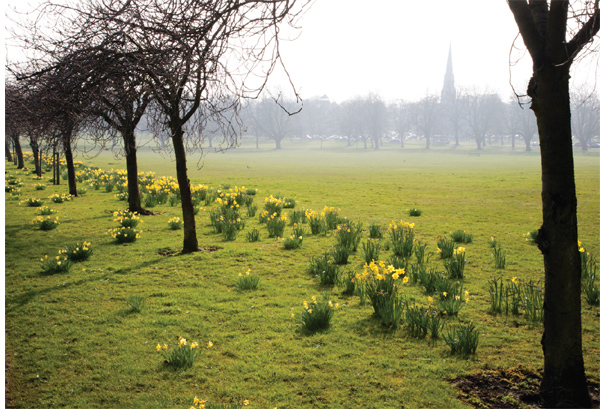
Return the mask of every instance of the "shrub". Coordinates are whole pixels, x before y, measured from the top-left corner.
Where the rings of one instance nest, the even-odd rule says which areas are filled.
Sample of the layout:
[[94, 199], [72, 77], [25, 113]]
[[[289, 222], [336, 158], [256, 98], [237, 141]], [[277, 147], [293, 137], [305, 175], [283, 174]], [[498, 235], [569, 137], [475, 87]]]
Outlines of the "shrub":
[[275, 197], [271, 195], [267, 198], [265, 198], [265, 210], [270, 214], [281, 214], [284, 204], [282, 199]]
[[296, 236], [295, 234], [287, 238], [284, 239], [283, 244], [284, 248], [288, 250], [293, 249], [297, 249], [301, 247], [302, 245], [303, 236]]
[[335, 231], [335, 235], [338, 242], [338, 245], [346, 247], [352, 252], [356, 252], [361, 239], [362, 229], [362, 224], [360, 223], [355, 224], [349, 220], [344, 223], [339, 225], [338, 225]]
[[57, 203], [59, 204], [72, 199], [72, 196], [67, 194], [54, 194], [49, 197], [49, 198], [52, 202]]
[[495, 248], [500, 245], [494, 236], [491, 236], [490, 241], [489, 239], [488, 243], [491, 248]]
[[439, 300], [437, 303], [437, 307], [440, 311], [445, 313], [450, 316], [456, 316], [468, 301], [468, 298], [462, 298], [467, 296], [468, 292], [462, 292], [462, 285], [457, 293], [452, 292], [452, 293], [444, 291], [439, 294]]
[[304, 309], [301, 315], [300, 320], [302, 328], [305, 332], [312, 333], [326, 329], [330, 326], [334, 311], [338, 304], [334, 304], [330, 301], [327, 293], [323, 293], [322, 296], [323, 299], [320, 303], [314, 295], [311, 302], [304, 301], [303, 305]]
[[423, 265], [427, 262], [428, 262], [433, 253], [430, 252], [426, 254], [426, 252], [427, 244], [415, 243], [417, 245], [413, 246], [413, 247], [417, 265]]
[[456, 327], [450, 332], [443, 334], [443, 339], [450, 348], [450, 354], [467, 355], [475, 354], [479, 340], [479, 333], [475, 328], [474, 324], [471, 321], [469, 324], [459, 327], [457, 331]]
[[120, 210], [113, 212], [113, 217], [117, 217], [113, 220], [119, 223], [121, 227], [128, 228], [135, 228], [138, 224], [144, 222], [140, 218], [137, 212], [131, 212], [127, 210]]
[[338, 274], [336, 282], [336, 286], [342, 289], [342, 294], [345, 295], [350, 296], [354, 294], [356, 286], [355, 283], [355, 276], [354, 272], [350, 271], [346, 271]]
[[328, 230], [335, 230], [338, 224], [343, 221], [339, 216], [338, 213], [340, 209], [336, 209], [333, 207], [328, 207], [326, 205], [321, 213], [321, 216], [324, 217], [325, 225]]
[[259, 241], [260, 237], [260, 233], [259, 232], [255, 227], [254, 229], [246, 234], [246, 241], [249, 242], [255, 242]]
[[286, 222], [286, 217], [284, 216], [278, 217], [279, 213], [273, 213], [268, 217], [266, 221], [266, 225], [269, 237], [283, 237], [283, 232], [285, 228]]
[[59, 224], [58, 219], [58, 215], [53, 218], [50, 216], [42, 217], [44, 216], [38, 216], [33, 220], [33, 224], [37, 225], [40, 230], [46, 231], [55, 229], [58, 225]]
[[422, 211], [416, 208], [412, 208], [408, 210], [409, 217], [410, 216], [419, 217], [422, 213]]
[[384, 235], [383, 229], [379, 224], [373, 223], [371, 224], [370, 224], [368, 228], [369, 232], [369, 238], [374, 239], [378, 239], [383, 238], [383, 233]]
[[537, 229], [524, 234], [525, 239], [531, 244], [533, 245], [537, 244], [537, 238], [539, 230]]
[[42, 206], [43, 202], [41, 199], [37, 198], [30, 198], [25, 201], [25, 204], [30, 207], [38, 207]]
[[450, 238], [456, 243], [465, 243], [463, 244], [471, 243], [473, 239], [473, 235], [468, 233], [465, 232], [467, 231], [463, 231], [457, 230], [450, 235]]
[[47, 186], [44, 184], [34, 184], [35, 191], [36, 190], [45, 190]]
[[494, 248], [493, 246], [493, 254], [495, 267], [498, 269], [503, 269], [505, 268], [506, 260], [506, 255], [504, 250], [499, 246], [495, 246]]
[[[162, 345], [158, 344], [156, 347], [157, 351], [161, 352], [165, 364], [176, 369], [192, 367], [195, 362], [199, 359], [201, 352], [198, 348], [198, 343], [194, 342], [188, 345], [186, 338], [178, 337], [178, 344], [175, 346], [171, 346], [167, 344]], [[209, 342], [209, 347], [211, 347], [213, 343]]]
[[93, 254], [93, 250], [90, 247], [91, 243], [84, 241], [83, 243], [77, 242], [75, 245], [67, 246], [64, 251], [69, 260], [73, 262], [78, 262], [87, 260]]
[[335, 245], [330, 253], [332, 257], [333, 261], [336, 265], [343, 265], [348, 264], [348, 259], [350, 254], [350, 250], [345, 246], [338, 244], [336, 245]]
[[309, 260], [309, 264], [308, 273], [317, 277], [320, 279], [321, 284], [326, 285], [331, 285], [335, 284], [338, 278], [339, 271], [339, 267], [331, 262], [328, 254], [326, 254], [321, 257], [313, 257]]
[[[384, 318], [380, 313], [384, 309], [384, 315], [389, 314], [389, 308], [393, 308], [398, 301], [394, 299], [399, 296], [399, 282], [407, 283], [409, 279], [405, 274], [405, 269], [395, 269], [394, 266], [388, 266], [383, 262], [376, 263], [372, 261], [364, 266], [363, 274], [357, 274], [356, 278], [360, 281], [368, 298], [373, 306], [375, 315], [380, 318]], [[389, 320], [389, 315], [384, 317]]]
[[121, 228], [110, 229], [106, 232], [109, 234], [120, 244], [125, 243], [129, 243], [134, 242], [138, 239], [141, 238], [140, 233], [143, 231], [139, 231], [133, 228], [127, 227], [119, 227]]
[[444, 260], [444, 265], [448, 274], [449, 278], [456, 279], [460, 279], [464, 278], [464, 270], [466, 262], [465, 253], [465, 249], [462, 247], [458, 247], [460, 248], [454, 250], [452, 257]]
[[143, 308], [145, 302], [145, 298], [141, 296], [130, 296], [127, 300], [127, 304], [130, 308], [130, 311], [134, 313], [140, 313]]
[[183, 221], [178, 217], [173, 217], [168, 220], [168, 225], [171, 230], [178, 230], [182, 228], [183, 226]]
[[68, 259], [63, 253], [62, 251], [59, 251], [59, 255], [54, 257], [55, 258], [50, 258], [46, 255], [45, 257], [40, 259], [41, 263], [40, 264], [42, 274], [46, 275], [50, 275], [58, 273], [67, 272], [71, 269], [72, 263]]
[[588, 304], [596, 306], [600, 305], [600, 287], [595, 283], [596, 277], [595, 275], [592, 275], [583, 280], [582, 281], [582, 287]]
[[375, 261], [379, 260], [380, 246], [377, 241], [371, 239], [367, 239], [366, 243], [362, 243], [363, 249], [364, 259], [366, 263], [370, 263], [371, 261]]
[[308, 221], [311, 230], [311, 234], [315, 235], [319, 234], [325, 230], [325, 225], [323, 220], [317, 211], [310, 210], [305, 211], [305, 215]]
[[249, 268], [245, 273], [246, 274], [239, 273], [238, 278], [234, 284], [238, 291], [245, 291], [256, 290], [259, 284], [260, 278], [256, 276], [250, 275], [251, 271]]
[[437, 251], [440, 256], [442, 259], [446, 259], [451, 258], [454, 252], [454, 242], [452, 239], [444, 238], [440, 238], [437, 242], [437, 247], [438, 247]]
[[414, 231], [413, 233], [414, 224], [401, 221], [399, 225], [392, 221], [388, 228], [388, 233], [390, 240], [390, 247], [395, 255], [402, 257], [409, 257], [412, 255], [414, 240]]
[[254, 217], [258, 208], [256, 205], [252, 204], [247, 206], [247, 215], [249, 218]]
[[40, 215], [52, 215], [58, 212], [46, 206], [43, 206], [39, 208], [38, 213]]

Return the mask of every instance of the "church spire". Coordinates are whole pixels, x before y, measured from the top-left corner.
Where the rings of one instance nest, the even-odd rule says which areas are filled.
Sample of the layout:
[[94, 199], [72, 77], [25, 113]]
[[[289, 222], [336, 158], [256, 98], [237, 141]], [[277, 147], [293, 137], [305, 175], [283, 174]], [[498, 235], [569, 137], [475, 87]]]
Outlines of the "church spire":
[[451, 103], [455, 100], [456, 96], [456, 92], [454, 84], [454, 77], [452, 63], [452, 53], [451, 46], [450, 44], [447, 62], [446, 71], [444, 79], [444, 83], [441, 95], [441, 100], [442, 104]]

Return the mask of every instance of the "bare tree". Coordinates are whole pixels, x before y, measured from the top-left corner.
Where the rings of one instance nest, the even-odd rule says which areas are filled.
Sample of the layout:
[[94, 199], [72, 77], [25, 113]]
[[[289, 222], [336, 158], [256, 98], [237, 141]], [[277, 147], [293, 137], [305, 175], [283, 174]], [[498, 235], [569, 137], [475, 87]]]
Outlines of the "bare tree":
[[15, 159], [17, 162], [17, 168], [20, 169], [24, 168], [24, 159], [20, 141], [20, 137], [23, 131], [23, 115], [24, 117], [21, 95], [17, 86], [14, 82], [7, 82], [5, 84], [5, 133], [6, 139], [11, 141], [15, 150]]
[[477, 145], [477, 149], [480, 150], [485, 146], [485, 139], [490, 136], [497, 127], [498, 116], [499, 110], [503, 107], [502, 102], [497, 94], [485, 93], [481, 93], [477, 91], [472, 91], [464, 95], [465, 106], [464, 115], [464, 119], [471, 134], [475, 140]]
[[[299, 2], [286, 0], [251, 0], [242, 2], [221, 0], [207, 1], [188, 0], [156, 2], [152, 0], [112, 0], [103, 3], [96, 11], [100, 19], [122, 26], [122, 30], [136, 47], [130, 52], [138, 69], [148, 78], [155, 105], [149, 116], [155, 133], [169, 135], [175, 156], [177, 177], [181, 195], [184, 226], [183, 253], [198, 251], [198, 244], [190, 185], [187, 173], [187, 153], [201, 148], [201, 134], [208, 118], [223, 118], [223, 110], [238, 110], [241, 97], [251, 94], [255, 97], [264, 87], [266, 79], [279, 59], [278, 46], [279, 26], [286, 23], [293, 24]], [[264, 76], [257, 81], [247, 78], [249, 73], [261, 69]], [[238, 134], [233, 125], [228, 127], [228, 136], [234, 141]], [[239, 66], [233, 66], [231, 61], [237, 61]], [[232, 102], [229, 106], [224, 107], [226, 101]], [[183, 138], [185, 134], [196, 137]]]
[[[546, 407], [591, 407], [591, 402], [586, 380], [582, 350], [581, 303], [581, 259], [578, 251], [577, 206], [574, 172], [569, 89], [570, 68], [576, 57], [590, 44], [600, 28], [600, 8], [598, 0], [580, 2], [577, 10], [573, 9], [569, 1], [513, 0], [507, 2], [533, 62], [533, 73], [527, 89], [527, 94], [531, 99], [531, 108], [536, 115], [539, 134], [542, 169], [542, 195], [543, 223], [538, 233], [537, 244], [544, 257], [545, 279], [543, 352], [544, 350], [544, 372], [540, 390]], [[575, 31], [569, 33], [569, 27], [575, 27]]]
[[510, 100], [507, 110], [508, 111], [507, 118], [507, 122], [511, 131], [511, 136], [517, 135], [521, 136], [525, 143], [525, 151], [531, 151], [531, 141], [537, 132], [537, 128], [534, 113], [529, 109], [528, 104], [520, 103], [517, 97], [515, 97]]
[[402, 102], [397, 102], [392, 104], [389, 108], [391, 125], [392, 129], [397, 133], [400, 139], [401, 147], [404, 147], [405, 135], [410, 130], [412, 125], [411, 121], [410, 108], [409, 104]]
[[600, 99], [597, 93], [585, 88], [581, 88], [572, 93], [571, 107], [572, 111], [572, 126], [574, 135], [581, 145], [582, 151], [587, 151], [589, 144], [593, 137], [600, 136]]
[[373, 149], [378, 150], [381, 144], [382, 138], [387, 126], [387, 106], [378, 94], [371, 93], [362, 100], [362, 108], [364, 119], [365, 128], [371, 139]]
[[413, 121], [422, 134], [426, 141], [426, 149], [430, 149], [431, 139], [437, 129], [440, 110], [440, 105], [436, 96], [431, 95], [427, 95], [419, 101], [413, 104]]
[[291, 101], [285, 98], [281, 98], [277, 101], [272, 98], [264, 98], [259, 101], [251, 103], [248, 107], [248, 112], [251, 118], [252, 124], [255, 134], [265, 136], [275, 142], [275, 149], [281, 149], [281, 143], [284, 138], [291, 135], [294, 126], [293, 122], [295, 118], [291, 116], [285, 111], [281, 109], [281, 105], [291, 107]]

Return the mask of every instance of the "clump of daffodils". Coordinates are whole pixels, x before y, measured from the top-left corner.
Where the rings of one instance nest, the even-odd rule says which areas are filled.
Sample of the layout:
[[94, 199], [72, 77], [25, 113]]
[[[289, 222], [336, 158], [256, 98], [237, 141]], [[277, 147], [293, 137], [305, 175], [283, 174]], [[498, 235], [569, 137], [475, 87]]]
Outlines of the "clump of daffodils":
[[183, 221], [178, 217], [173, 217], [168, 220], [168, 225], [171, 230], [177, 230], [182, 228], [183, 226]]
[[67, 256], [70, 261], [74, 262], [78, 262], [87, 260], [93, 253], [93, 251], [90, 247], [92, 242], [82, 241], [84, 242], [78, 242], [74, 245], [68, 246], [62, 252]]
[[72, 196], [68, 194], [54, 194], [49, 197], [49, 200], [55, 203], [62, 203], [66, 201], [70, 201], [72, 198]]
[[68, 258], [64, 253], [64, 250], [58, 250], [59, 255], [52, 257], [45, 255], [45, 257], [40, 259], [40, 265], [42, 274], [49, 275], [64, 272], [68, 272], [71, 267], [71, 263]]
[[46, 231], [55, 229], [58, 225], [59, 224], [58, 220], [58, 216], [53, 217], [49, 216], [43, 217], [45, 216], [38, 216], [31, 222], [35, 225], [37, 225], [40, 230], [42, 230]]
[[[192, 366], [197, 361], [201, 354], [198, 342], [196, 341], [189, 343], [184, 337], [178, 337], [178, 341], [176, 345], [162, 344], [157, 344], [156, 349], [163, 356], [165, 364], [177, 368], [187, 368]], [[206, 348], [211, 348], [214, 344], [209, 341]]]
[[[322, 301], [318, 301], [316, 296], [312, 296], [311, 301], [303, 301], [303, 310], [299, 318], [298, 318], [304, 331], [310, 333], [327, 329], [330, 325], [335, 310], [340, 305], [331, 301], [327, 293], [322, 293]], [[296, 314], [292, 314], [291, 317], [296, 319]]]
[[137, 212], [131, 212], [127, 210], [119, 210], [112, 213], [115, 218], [113, 221], [117, 221], [122, 227], [128, 228], [132, 228], [136, 227], [139, 223], [143, 223], [143, 220], [141, 220]]
[[135, 241], [141, 237], [142, 230], [137, 230], [132, 228], [124, 227], [110, 229], [105, 233], [110, 235], [114, 239], [121, 243], [130, 243]]

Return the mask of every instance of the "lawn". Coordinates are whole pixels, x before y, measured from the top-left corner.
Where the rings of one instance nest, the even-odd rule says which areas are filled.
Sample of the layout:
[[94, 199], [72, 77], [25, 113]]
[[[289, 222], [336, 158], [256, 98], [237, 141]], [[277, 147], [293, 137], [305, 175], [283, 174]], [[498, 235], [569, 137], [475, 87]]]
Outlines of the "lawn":
[[[192, 155], [187, 162], [191, 183], [217, 189], [241, 188], [256, 189], [257, 214], [253, 218], [240, 211], [245, 227], [234, 241], [227, 241], [211, 227], [210, 214], [218, 204], [202, 202], [196, 220], [201, 252], [179, 256], [183, 230], [170, 230], [167, 220], [182, 215], [179, 207], [164, 203], [150, 209], [157, 214], [142, 217], [140, 239], [121, 245], [105, 232], [117, 226], [113, 212], [127, 207], [102, 185], [98, 191], [85, 182], [86, 194], [60, 204], [48, 200], [53, 193], [67, 193], [66, 185], [52, 186], [47, 172], [41, 181], [7, 162], [5, 171], [21, 180], [20, 197], [5, 193], [5, 319], [8, 395], [14, 407], [190, 408], [196, 396], [217, 405], [240, 405], [247, 399], [250, 408], [297, 407], [468, 407], [450, 380], [484, 370], [521, 368], [538, 373], [542, 368], [541, 325], [520, 314], [490, 314], [489, 280], [543, 283], [543, 256], [524, 236], [541, 224], [540, 153], [513, 152], [498, 146], [486, 148], [478, 157], [471, 147], [423, 149], [386, 146], [378, 152], [330, 142], [323, 145], [288, 141], [280, 151], [246, 146], [222, 154]], [[436, 251], [438, 239], [459, 230], [472, 234], [473, 242], [465, 245], [466, 265], [461, 283], [469, 298], [457, 316], [444, 316], [444, 333], [472, 322], [479, 333], [479, 345], [474, 355], [452, 355], [443, 339], [412, 337], [406, 323], [393, 330], [379, 323], [369, 302], [362, 306], [359, 295], [344, 295], [342, 286], [326, 286], [307, 273], [310, 260], [330, 250], [338, 242], [331, 231], [313, 236], [306, 224], [300, 249], [285, 250], [281, 239], [267, 237], [266, 225], [258, 219], [270, 194], [294, 199], [297, 207], [283, 211], [335, 208], [341, 216], [363, 224], [361, 244], [342, 271], [362, 274], [369, 225], [375, 223], [386, 229], [393, 220], [414, 223], [414, 236], [432, 255], [425, 267], [442, 272], [445, 266]], [[588, 253], [599, 255], [600, 160], [597, 153], [575, 154], [580, 240]], [[598, 382], [600, 353], [598, 320], [599, 308], [582, 301], [584, 356], [588, 377]], [[337, 305], [329, 329], [309, 335], [297, 320], [304, 310], [302, 303], [325, 292]], [[94, 254], [65, 273], [41, 274], [40, 259], [57, 257], [64, 247], [87, 241]], [[200, 359], [190, 368], [173, 369], [157, 349], [158, 344], [176, 348], [179, 336], [199, 344]], [[175, 177], [175, 162], [144, 147], [139, 154], [140, 171]], [[24, 203], [29, 198], [41, 198], [44, 205], [58, 211], [58, 228], [44, 232], [32, 223], [39, 210]], [[427, 308], [431, 303], [422, 285], [414, 282], [400, 283], [402, 295], [412, 305]], [[123, 160], [104, 154], [82, 162], [105, 170], [126, 168]], [[257, 290], [238, 291], [234, 283], [248, 270], [260, 279]], [[506, 253], [506, 268], [496, 268], [489, 241], [492, 235]], [[134, 295], [145, 300], [139, 312], [134, 312], [127, 301]], [[393, 255], [382, 238], [380, 260], [387, 261]], [[256, 227], [260, 241], [246, 242], [246, 234]], [[423, 211], [419, 217], [407, 215], [411, 207]], [[291, 235], [291, 226], [285, 227], [284, 237]]]

